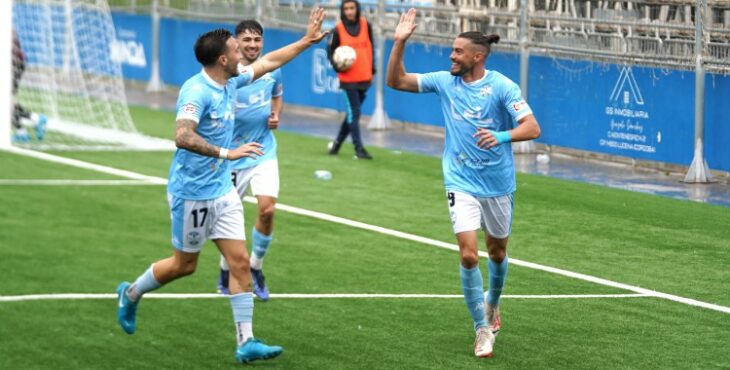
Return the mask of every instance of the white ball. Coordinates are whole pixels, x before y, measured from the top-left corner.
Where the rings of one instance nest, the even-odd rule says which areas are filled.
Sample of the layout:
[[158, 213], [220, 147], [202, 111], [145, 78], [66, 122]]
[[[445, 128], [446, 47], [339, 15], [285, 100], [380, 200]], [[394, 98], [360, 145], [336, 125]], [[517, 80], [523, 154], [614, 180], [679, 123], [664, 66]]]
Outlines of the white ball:
[[537, 162], [542, 164], [546, 164], [550, 162], [550, 156], [547, 154], [538, 154], [536, 158]]
[[356, 52], [352, 47], [345, 45], [336, 48], [333, 54], [333, 61], [337, 67], [338, 71], [344, 71], [348, 69], [352, 66], [356, 59]]

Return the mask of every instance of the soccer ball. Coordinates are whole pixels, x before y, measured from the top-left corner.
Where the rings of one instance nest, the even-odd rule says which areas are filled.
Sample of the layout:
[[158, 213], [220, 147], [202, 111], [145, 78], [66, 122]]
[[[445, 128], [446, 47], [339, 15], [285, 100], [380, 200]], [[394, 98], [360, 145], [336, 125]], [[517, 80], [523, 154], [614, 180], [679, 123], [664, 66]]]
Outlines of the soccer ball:
[[352, 66], [356, 59], [356, 52], [352, 47], [345, 45], [336, 48], [333, 55], [333, 61], [335, 65], [339, 71], [345, 71]]

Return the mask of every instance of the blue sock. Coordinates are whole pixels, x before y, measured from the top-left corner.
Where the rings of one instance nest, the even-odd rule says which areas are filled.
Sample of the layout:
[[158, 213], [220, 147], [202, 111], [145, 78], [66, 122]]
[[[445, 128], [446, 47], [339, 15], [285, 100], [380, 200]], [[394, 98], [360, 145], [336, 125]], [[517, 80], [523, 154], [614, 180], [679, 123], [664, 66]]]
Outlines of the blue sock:
[[252, 330], [252, 324], [254, 304], [253, 293], [249, 292], [246, 292], [233, 295], [229, 297], [233, 313], [234, 322], [235, 324], [237, 341], [238, 345], [245, 343], [248, 338], [253, 337]]
[[138, 277], [127, 292], [127, 296], [133, 301], [138, 301], [144, 293], [158, 289], [161, 285], [155, 278], [153, 274], [153, 269], [151, 265], [143, 274]]
[[483, 281], [481, 273], [479, 270], [478, 265], [470, 269], [467, 269], [460, 265], [460, 269], [461, 281], [464, 294], [465, 302], [474, 322], [474, 329], [487, 325], [485, 317], [484, 298]]
[[272, 235], [265, 235], [261, 233], [257, 230], [255, 226], [252, 229], [252, 237], [253, 241], [252, 250], [258, 259], [263, 259], [268, 249], [270, 243], [272, 239]]
[[487, 296], [487, 301], [489, 305], [497, 305], [506, 279], [508, 268], [508, 258], [507, 255], [501, 263], [496, 263], [490, 259], [488, 263], [489, 275], [489, 288]]

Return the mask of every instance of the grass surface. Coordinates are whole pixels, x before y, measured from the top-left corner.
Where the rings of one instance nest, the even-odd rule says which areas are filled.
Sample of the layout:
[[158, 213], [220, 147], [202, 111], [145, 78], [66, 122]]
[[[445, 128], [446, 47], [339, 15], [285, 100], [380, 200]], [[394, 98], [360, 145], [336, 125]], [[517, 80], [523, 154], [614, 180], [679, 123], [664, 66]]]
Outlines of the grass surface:
[[[429, 369], [486, 367], [504, 369], [583, 368], [728, 369], [730, 357], [725, 350], [730, 339], [729, 315], [665, 300], [647, 297], [615, 299], [503, 299], [502, 304], [503, 326], [493, 359], [479, 360], [473, 357], [471, 324], [462, 299], [278, 299], [256, 304], [254, 334], [286, 348], [283, 357], [253, 366], [276, 369]], [[727, 266], [730, 261], [730, 209], [520, 173], [509, 256], [730, 307]], [[112, 293], [119, 281], [133, 279], [152, 262], [170, 255], [168, 209], [164, 186], [55, 186], [1, 185], [0, 190], [0, 295], [47, 293]], [[0, 368], [233, 368], [234, 340], [230, 309], [226, 299], [144, 300], [140, 307], [138, 333], [127, 337], [116, 325], [114, 300], [0, 302]], [[324, 140], [278, 132], [282, 203], [454, 243], [443, 191], [439, 159], [373, 148], [374, 161], [353, 161], [350, 156], [326, 156]], [[457, 252], [292, 214], [277, 212], [273, 244], [264, 264], [272, 293], [415, 293], [460, 294]], [[629, 292], [512, 265], [504, 294], [608, 294]], [[107, 179], [111, 176], [0, 152], [3, 179]], [[172, 153], [64, 152], [64, 156], [166, 178]], [[160, 289], [162, 293], [213, 293], [217, 272], [216, 248], [209, 243], [204, 247], [197, 274]], [[139, 130], [170, 139], [174, 126], [172, 113], [132, 109]], [[313, 171], [324, 168], [334, 173], [331, 181], [315, 180]], [[246, 203], [246, 224], [249, 231], [255, 217], [255, 208]]]

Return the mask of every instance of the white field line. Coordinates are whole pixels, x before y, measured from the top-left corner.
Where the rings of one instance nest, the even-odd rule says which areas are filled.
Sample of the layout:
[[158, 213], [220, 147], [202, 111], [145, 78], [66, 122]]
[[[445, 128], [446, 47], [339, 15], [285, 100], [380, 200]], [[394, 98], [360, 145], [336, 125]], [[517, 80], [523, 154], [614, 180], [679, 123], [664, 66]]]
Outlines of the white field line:
[[[593, 276], [525, 261], [510, 257], [510, 263], [520, 266], [564, 276], [597, 284], [627, 290], [639, 294], [656, 297], [692, 306], [699, 307], [730, 314], [730, 307], [720, 305], [674, 295], [617, 282]], [[396, 237], [458, 252], [458, 245], [381, 227], [351, 220], [327, 214], [282, 204], [277, 204], [276, 208], [286, 212], [310, 217]], [[145, 180], [162, 185], [167, 183], [166, 179], [148, 176], [132, 172], [104, 166], [33, 151], [15, 148], [7, 149], [2, 148], [13, 153], [70, 165], [139, 180]], [[256, 204], [256, 199], [252, 197], [245, 197], [245, 201]], [[480, 250], [479, 255], [483, 257], [488, 257], [486, 252]]]
[[[271, 298], [282, 299], [463, 299], [463, 295], [417, 294], [345, 294], [271, 294]], [[90, 293], [63, 293], [59, 294], [41, 294], [6, 296], [0, 296], [0, 302], [12, 302], [46, 300], [85, 300], [108, 299], [117, 299], [117, 295], [113, 293], [94, 294]], [[517, 299], [608, 299], [653, 297], [645, 294], [585, 294], [563, 295], [505, 295], [500, 298]], [[227, 298], [229, 297], [213, 293], [191, 294], [169, 293], [149, 293], [144, 295], [145, 299], [200, 299]]]
[[145, 186], [154, 185], [161, 185], [147, 180], [83, 180], [61, 179], [0, 179], [0, 186], [128, 186], [141, 185]]
[[82, 161], [35, 151], [13, 147], [3, 148], [1, 149], [11, 153], [22, 155], [55, 163], [58, 163], [94, 171], [110, 174], [121, 177], [137, 180], [141, 180], [159, 184], [162, 185], [167, 183], [167, 180], [157, 177], [148, 176], [133, 172], [114, 168]]

